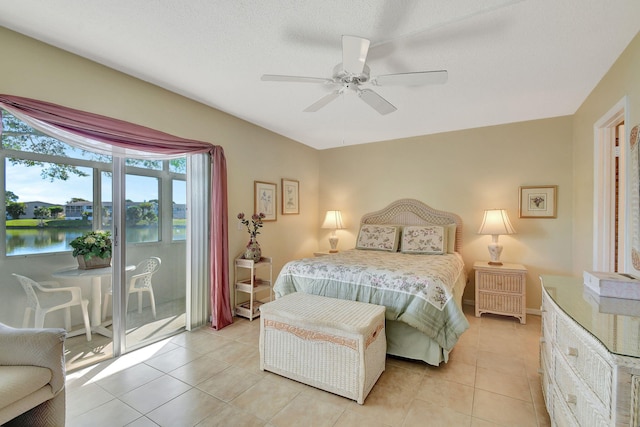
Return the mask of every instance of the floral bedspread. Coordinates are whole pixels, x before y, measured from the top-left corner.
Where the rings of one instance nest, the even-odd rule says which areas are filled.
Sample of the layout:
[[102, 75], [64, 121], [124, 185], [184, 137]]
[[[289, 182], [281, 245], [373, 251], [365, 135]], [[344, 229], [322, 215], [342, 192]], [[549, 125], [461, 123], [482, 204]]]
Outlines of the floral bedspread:
[[302, 292], [325, 296], [366, 302], [386, 306], [386, 319], [402, 321], [420, 330], [447, 350], [451, 349], [460, 336], [468, 327], [468, 323], [462, 311], [452, 299], [454, 285], [464, 272], [464, 264], [459, 254], [427, 255], [352, 249], [327, 256], [291, 261], [283, 267], [273, 287], [277, 297], [294, 292]]

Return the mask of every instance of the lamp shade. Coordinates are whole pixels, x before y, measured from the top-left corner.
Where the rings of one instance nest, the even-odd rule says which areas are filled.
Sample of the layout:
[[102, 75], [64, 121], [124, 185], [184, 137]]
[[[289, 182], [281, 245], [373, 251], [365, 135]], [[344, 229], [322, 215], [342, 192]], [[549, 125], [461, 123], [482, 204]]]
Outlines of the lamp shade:
[[337, 210], [331, 210], [326, 212], [325, 218], [321, 228], [326, 229], [341, 229], [345, 228], [342, 220], [341, 211]]
[[479, 230], [478, 229], [478, 234], [489, 235], [498, 235], [515, 234], [516, 232], [511, 223], [505, 209], [490, 209], [485, 211], [483, 220]]

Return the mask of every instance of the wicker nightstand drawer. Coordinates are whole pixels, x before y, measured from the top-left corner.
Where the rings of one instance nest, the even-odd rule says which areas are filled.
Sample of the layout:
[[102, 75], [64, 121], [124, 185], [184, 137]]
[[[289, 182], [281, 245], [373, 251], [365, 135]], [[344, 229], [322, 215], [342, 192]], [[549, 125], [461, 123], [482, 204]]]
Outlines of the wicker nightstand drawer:
[[475, 274], [475, 313], [477, 318], [483, 313], [489, 313], [512, 316], [519, 318], [522, 324], [526, 323], [526, 268], [518, 264], [504, 264], [500, 266], [495, 266], [485, 262], [475, 262], [474, 266]]
[[502, 292], [506, 293], [523, 294], [523, 284], [524, 286], [521, 273], [513, 274], [499, 274], [480, 271], [478, 273], [478, 280], [475, 285], [479, 287], [480, 291]]
[[514, 296], [484, 292], [480, 292], [479, 295], [480, 301], [475, 302], [481, 307], [483, 312], [489, 312], [503, 314], [510, 314], [519, 317], [523, 311], [522, 302], [522, 297], [519, 295]]

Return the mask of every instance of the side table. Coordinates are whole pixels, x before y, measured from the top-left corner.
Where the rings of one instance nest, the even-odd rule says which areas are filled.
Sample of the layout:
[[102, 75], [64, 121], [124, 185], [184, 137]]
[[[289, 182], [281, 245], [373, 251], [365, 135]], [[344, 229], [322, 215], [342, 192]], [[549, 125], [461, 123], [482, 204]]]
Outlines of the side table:
[[475, 271], [475, 316], [479, 318], [482, 313], [490, 313], [517, 317], [522, 325], [526, 323], [526, 276], [527, 270], [523, 265], [506, 263], [499, 266], [491, 265], [487, 262], [477, 261], [473, 267]]

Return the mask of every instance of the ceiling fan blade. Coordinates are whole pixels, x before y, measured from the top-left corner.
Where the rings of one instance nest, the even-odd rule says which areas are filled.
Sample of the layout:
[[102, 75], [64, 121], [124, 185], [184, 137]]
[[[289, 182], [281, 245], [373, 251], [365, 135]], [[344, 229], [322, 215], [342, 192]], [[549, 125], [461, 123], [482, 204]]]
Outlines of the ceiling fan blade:
[[264, 81], [292, 82], [307, 83], [314, 83], [318, 84], [329, 83], [333, 83], [333, 80], [325, 78], [309, 77], [300, 76], [296, 76], [276, 75], [265, 74], [261, 76], [261, 80]]
[[322, 98], [302, 111], [307, 112], [315, 112], [319, 110], [334, 100], [339, 97], [343, 90], [335, 90]]
[[398, 109], [390, 103], [381, 96], [372, 90], [368, 89], [363, 89], [358, 91], [358, 95], [362, 100], [373, 108], [377, 111], [382, 115], [385, 115], [393, 112]]
[[342, 35], [342, 42], [343, 68], [347, 73], [354, 74], [361, 74], [364, 68], [369, 48], [370, 42], [369, 40], [361, 37]]
[[448, 78], [448, 72], [445, 70], [440, 70], [436, 71], [428, 71], [418, 72], [402, 73], [383, 75], [377, 76], [371, 79], [371, 83], [377, 86], [404, 85], [409, 86], [415, 86], [433, 84], [443, 84], [447, 82]]

